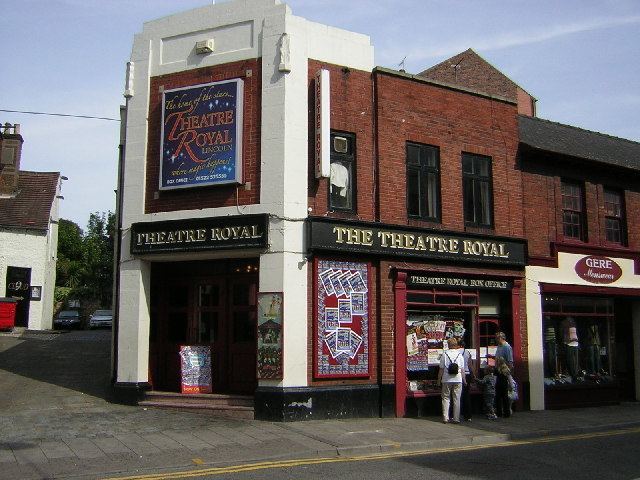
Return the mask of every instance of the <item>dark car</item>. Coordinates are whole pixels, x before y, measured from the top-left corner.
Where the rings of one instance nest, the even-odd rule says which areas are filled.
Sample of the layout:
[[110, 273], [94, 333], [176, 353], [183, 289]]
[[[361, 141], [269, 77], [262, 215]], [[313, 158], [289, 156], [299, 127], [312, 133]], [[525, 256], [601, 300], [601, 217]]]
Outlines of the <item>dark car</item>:
[[97, 310], [89, 317], [88, 324], [88, 328], [106, 327], [111, 328], [113, 320], [113, 312], [110, 310]]
[[54, 318], [53, 325], [54, 329], [60, 329], [81, 328], [82, 322], [79, 311], [74, 310], [64, 310], [59, 312], [57, 316]]

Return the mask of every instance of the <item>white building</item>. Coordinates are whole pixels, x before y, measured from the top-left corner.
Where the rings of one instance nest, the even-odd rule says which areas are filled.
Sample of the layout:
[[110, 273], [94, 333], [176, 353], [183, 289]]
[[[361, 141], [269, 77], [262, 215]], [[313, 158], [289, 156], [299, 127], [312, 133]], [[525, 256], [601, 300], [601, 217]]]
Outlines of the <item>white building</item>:
[[15, 326], [35, 330], [52, 329], [52, 324], [57, 252], [59, 205], [61, 178], [59, 172], [33, 172], [20, 170], [20, 159], [23, 140], [18, 125], [3, 126], [0, 132], [0, 146], [2, 153], [2, 160], [0, 164], [0, 296], [17, 298]]

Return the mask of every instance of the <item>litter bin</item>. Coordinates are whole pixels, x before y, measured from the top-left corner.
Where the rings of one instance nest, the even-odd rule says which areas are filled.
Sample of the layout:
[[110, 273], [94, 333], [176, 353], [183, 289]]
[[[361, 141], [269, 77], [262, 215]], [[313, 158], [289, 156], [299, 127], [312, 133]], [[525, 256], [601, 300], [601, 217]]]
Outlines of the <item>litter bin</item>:
[[15, 317], [17, 302], [17, 300], [13, 298], [8, 298], [0, 297], [0, 330], [13, 330], [15, 323]]

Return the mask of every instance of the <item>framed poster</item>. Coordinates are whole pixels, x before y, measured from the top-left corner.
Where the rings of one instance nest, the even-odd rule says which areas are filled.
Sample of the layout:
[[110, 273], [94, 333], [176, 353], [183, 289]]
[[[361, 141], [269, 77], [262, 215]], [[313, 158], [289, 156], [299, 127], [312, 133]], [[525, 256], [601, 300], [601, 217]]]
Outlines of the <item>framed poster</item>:
[[163, 190], [232, 183], [241, 183], [242, 176], [243, 79], [235, 79], [163, 91], [161, 146], [159, 188]]
[[283, 379], [283, 293], [258, 293], [258, 308], [257, 377], [259, 379]]
[[317, 260], [315, 265], [314, 282], [315, 301], [314, 340], [314, 377], [319, 378], [361, 378], [370, 376], [369, 345], [369, 265], [365, 263], [324, 260]]
[[180, 345], [181, 371], [181, 390], [183, 394], [212, 393], [211, 351], [210, 346], [204, 346]]

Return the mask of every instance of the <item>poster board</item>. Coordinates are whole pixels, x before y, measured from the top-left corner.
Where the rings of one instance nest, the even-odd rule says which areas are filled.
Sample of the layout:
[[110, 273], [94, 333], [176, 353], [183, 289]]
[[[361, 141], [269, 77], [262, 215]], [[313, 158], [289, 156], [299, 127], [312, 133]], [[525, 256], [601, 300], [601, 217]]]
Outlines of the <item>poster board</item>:
[[370, 377], [369, 344], [369, 329], [370, 325], [369, 310], [369, 265], [365, 263], [324, 260], [318, 260], [316, 264], [314, 291], [316, 295], [316, 307], [314, 327], [314, 377], [319, 378], [337, 378]]
[[258, 311], [257, 374], [258, 379], [283, 379], [283, 293], [258, 293]]
[[240, 183], [242, 179], [242, 141], [244, 84], [242, 78], [167, 90], [163, 92], [162, 103], [162, 118], [160, 171], [159, 186], [161, 190], [234, 183]]
[[185, 394], [212, 393], [211, 347], [209, 346], [182, 345], [180, 348], [181, 370], [181, 392]]

